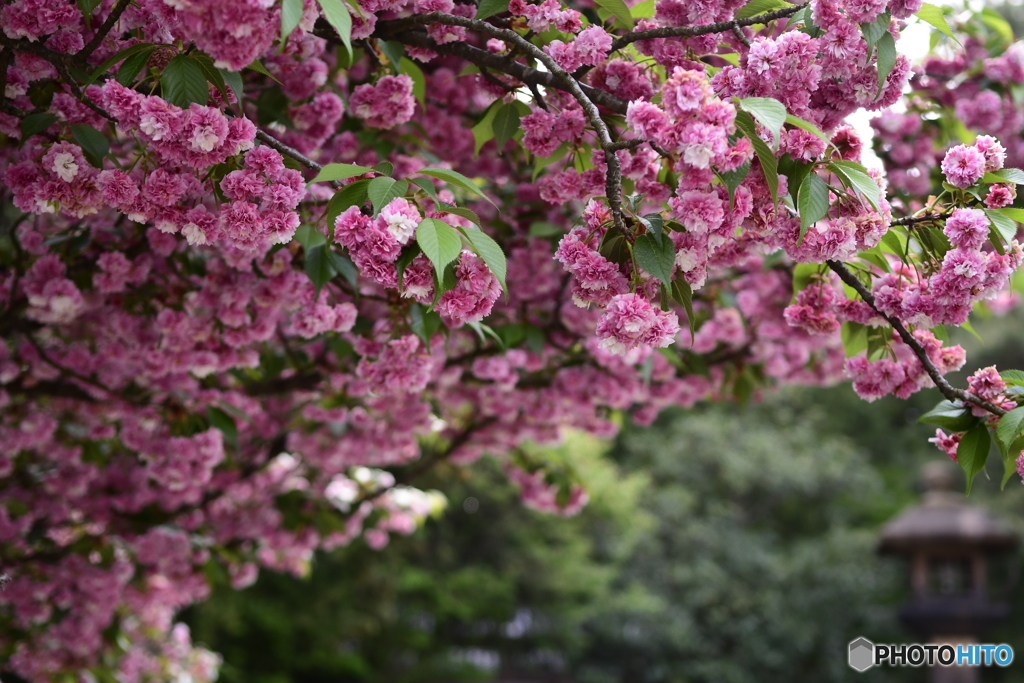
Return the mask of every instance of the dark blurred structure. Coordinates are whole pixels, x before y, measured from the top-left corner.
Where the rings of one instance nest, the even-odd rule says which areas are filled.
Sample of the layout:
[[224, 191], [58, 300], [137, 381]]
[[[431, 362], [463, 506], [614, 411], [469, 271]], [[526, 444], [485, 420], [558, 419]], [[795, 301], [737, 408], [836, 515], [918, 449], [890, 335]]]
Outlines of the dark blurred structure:
[[[879, 553], [905, 556], [909, 559], [912, 599], [899, 610], [900, 621], [928, 642], [951, 643], [971, 643], [1010, 614], [1009, 604], [997, 598], [989, 588], [989, 565], [994, 557], [1014, 550], [1021, 540], [1000, 520], [982, 508], [969, 504], [961, 492], [954, 490], [959, 483], [954, 470], [945, 463], [932, 461], [924, 470], [925, 491], [921, 503], [906, 510], [885, 525], [880, 534]], [[935, 666], [930, 679], [935, 683], [973, 683], [979, 680], [980, 668]], [[1001, 592], [1008, 590], [1011, 577], [1007, 577]]]

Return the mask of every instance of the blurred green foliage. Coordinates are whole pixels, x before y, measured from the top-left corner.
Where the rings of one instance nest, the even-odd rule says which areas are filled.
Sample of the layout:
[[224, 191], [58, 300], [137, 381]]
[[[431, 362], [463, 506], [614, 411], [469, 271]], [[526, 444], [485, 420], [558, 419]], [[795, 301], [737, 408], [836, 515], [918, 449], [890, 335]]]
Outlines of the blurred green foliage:
[[[915, 476], [925, 462], [946, 457], [925, 441], [933, 431], [915, 420], [939, 399], [933, 390], [904, 401], [888, 398], [868, 405], [842, 386], [781, 392], [744, 410], [721, 405], [667, 413], [651, 428], [626, 427], [613, 445], [576, 435], [550, 457], [575, 470], [588, 487], [592, 501], [578, 517], [564, 519], [524, 509], [498, 464], [487, 458], [468, 468], [438, 467], [417, 485], [446, 492], [450, 509], [409, 537], [395, 537], [384, 551], [371, 551], [361, 542], [318, 556], [306, 581], [265, 572], [255, 586], [239, 593], [224, 587], [185, 615], [195, 638], [225, 655], [221, 679], [226, 683], [270, 683], [498, 681], [525, 683], [754, 683], [862, 680], [846, 664], [846, 643], [861, 634], [876, 642], [916, 642], [894, 618], [908, 586], [905, 564], [873, 552], [879, 525], [919, 499]], [[1013, 317], [977, 326], [988, 345], [966, 338], [972, 361], [1024, 368], [1024, 356], [1016, 338], [1022, 319]], [[1014, 481], [1000, 494], [998, 458], [993, 458], [991, 480], [979, 476], [970, 500], [995, 507], [1024, 533], [1024, 487]], [[925, 669], [871, 670], [874, 681], [925, 681]], [[1024, 629], [1013, 620], [991, 636], [990, 642], [1008, 642], [1024, 654]], [[1020, 679], [1019, 667], [985, 672], [988, 681]], [[1017, 615], [1024, 614], [1024, 591], [1018, 588], [1012, 597]]]

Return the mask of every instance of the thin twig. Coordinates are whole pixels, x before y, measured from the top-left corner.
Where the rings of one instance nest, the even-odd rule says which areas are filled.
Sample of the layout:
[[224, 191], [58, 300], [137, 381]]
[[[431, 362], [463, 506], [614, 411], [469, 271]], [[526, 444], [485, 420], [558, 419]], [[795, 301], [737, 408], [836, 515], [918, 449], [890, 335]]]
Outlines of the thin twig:
[[903, 341], [914, 353], [938, 389], [948, 400], [974, 404], [998, 416], [1006, 415], [1006, 411], [992, 403], [949, 384], [932, 362], [923, 346], [898, 318], [886, 314], [877, 308], [873, 295], [865, 286], [843, 263], [830, 260], [826, 262], [831, 270], [837, 274], [843, 282], [852, 287], [871, 308], [888, 322], [897, 332]]
[[809, 3], [805, 2], [800, 4], [746, 18], [685, 27], [664, 27], [640, 31], [634, 31], [621, 36], [613, 43], [612, 51], [617, 51], [636, 41], [660, 38], [683, 37], [693, 37], [710, 34], [731, 31], [735, 28], [767, 23], [782, 18], [792, 16], [807, 7]]
[[131, 3], [132, 0], [120, 0], [113, 8], [92, 38], [76, 56], [84, 62], [99, 46], [109, 33], [120, 18], [123, 13]]
[[946, 219], [949, 214], [947, 213], [937, 213], [933, 214], [926, 214], [918, 216], [912, 216], [891, 220], [890, 225], [909, 226], [920, 223], [933, 222]]

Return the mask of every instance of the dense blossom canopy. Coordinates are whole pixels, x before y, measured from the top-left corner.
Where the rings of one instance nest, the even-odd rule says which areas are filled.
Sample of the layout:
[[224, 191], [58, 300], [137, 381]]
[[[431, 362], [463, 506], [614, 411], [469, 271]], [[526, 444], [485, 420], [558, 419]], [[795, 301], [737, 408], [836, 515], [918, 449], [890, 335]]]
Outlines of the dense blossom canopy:
[[[965, 324], [975, 305], [1003, 312], [1017, 300], [1008, 283], [1024, 257], [1017, 239], [1016, 185], [1024, 180], [1024, 50], [995, 13], [949, 13], [916, 0], [678, 0], [512, 1], [375, 0], [12, 0], [0, 6], [0, 135], [4, 209], [0, 253], [0, 664], [33, 683], [47, 680], [206, 681], [216, 676], [217, 656], [193, 646], [176, 610], [206, 596], [212, 582], [252, 583], [260, 567], [304, 574], [313, 552], [362, 538], [379, 548], [444, 503], [439, 494], [414, 489], [416, 475], [442, 459], [466, 464], [486, 453], [502, 458], [528, 506], [570, 515], [587, 502], [571, 471], [545, 466], [524, 444], [553, 444], [566, 427], [611, 436], [619, 413], [647, 425], [662, 408], [710, 399], [745, 401], [767, 384], [825, 384], [847, 376], [866, 400], [938, 386], [947, 400], [925, 418], [941, 427], [934, 441], [973, 477], [985, 463], [993, 429], [1010, 478], [1022, 447], [1024, 373], [980, 369], [961, 390], [942, 378], [966, 363], [962, 348], [946, 345], [945, 327]], [[918, 66], [895, 49], [902, 29], [925, 22], [935, 28], [935, 53]], [[882, 112], [871, 123], [886, 172], [862, 165], [868, 144], [847, 118], [860, 111]]]

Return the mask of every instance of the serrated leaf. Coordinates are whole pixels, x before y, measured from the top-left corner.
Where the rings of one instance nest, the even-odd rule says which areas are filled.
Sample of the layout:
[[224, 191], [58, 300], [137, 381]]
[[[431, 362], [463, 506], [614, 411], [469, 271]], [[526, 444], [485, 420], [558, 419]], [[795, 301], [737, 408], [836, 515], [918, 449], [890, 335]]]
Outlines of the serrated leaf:
[[769, 190], [774, 203], [778, 202], [778, 161], [770, 147], [756, 135], [756, 127], [752, 118], [746, 111], [740, 110], [736, 117], [736, 125], [751, 141], [760, 164]]
[[791, 6], [791, 4], [782, 0], [751, 0], [737, 11], [735, 15], [736, 19], [743, 19], [753, 17], [785, 7]]
[[335, 30], [338, 34], [348, 52], [352, 53], [351, 39], [352, 19], [349, 11], [345, 3], [340, 0], [317, 0], [324, 17]]
[[228, 100], [228, 96], [227, 87], [220, 70], [216, 68], [212, 59], [208, 54], [196, 51], [190, 55], [199, 66], [207, 82], [213, 85], [220, 93], [225, 102]]
[[339, 163], [325, 165], [309, 183], [344, 180], [368, 173], [373, 172], [374, 169], [358, 165]]
[[243, 83], [241, 75], [239, 72], [226, 69], [219, 69], [222, 77], [226, 85], [230, 88], [234, 95], [237, 102], [241, 104], [243, 96]]
[[869, 48], [869, 59], [871, 54], [871, 50], [877, 42], [886, 33], [891, 22], [891, 18], [889, 12], [884, 12], [877, 17], [874, 22], [860, 24], [863, 37]]
[[302, 0], [282, 0], [281, 5], [281, 39], [282, 44], [298, 26], [301, 21], [304, 9]]
[[393, 174], [394, 170], [394, 166], [391, 162], [387, 161], [383, 161], [371, 167], [371, 170], [382, 175], [389, 176]]
[[785, 106], [777, 100], [771, 98], [751, 97], [738, 100], [739, 107], [750, 114], [756, 119], [772, 134], [774, 142], [772, 146], [777, 147], [780, 142], [780, 131], [787, 118]]
[[876, 43], [877, 58], [876, 63], [878, 82], [878, 95], [880, 95], [885, 85], [886, 80], [891, 72], [896, 63], [897, 57], [897, 53], [895, 41], [892, 35], [886, 30]]
[[876, 210], [880, 210], [880, 189], [873, 179], [869, 176], [863, 166], [855, 162], [845, 161], [835, 161], [828, 165], [828, 169], [838, 176], [848, 188], [853, 189], [865, 197]]
[[1024, 371], [1018, 370], [1005, 370], [1000, 373], [1001, 378], [1006, 384], [1011, 385], [1024, 386]]
[[949, 37], [959, 44], [960, 42], [953, 33], [945, 17], [942, 9], [938, 6], [927, 3], [923, 3], [920, 9], [914, 15], [937, 29], [942, 33]]
[[478, 227], [483, 224], [480, 218], [473, 210], [463, 207], [459, 207], [443, 202], [438, 202], [437, 207], [438, 211], [455, 215], [470, 221]]
[[367, 188], [367, 195], [370, 200], [373, 207], [375, 216], [395, 198], [404, 196], [409, 187], [409, 182], [404, 180], [396, 180], [387, 176], [383, 176], [372, 179]]
[[1023, 428], [1024, 430], [1024, 407], [1017, 407], [1007, 413], [1000, 418], [996, 431], [997, 438], [1004, 446], [1009, 447], [1020, 435]]
[[520, 124], [520, 114], [517, 108], [512, 104], [503, 104], [496, 111], [491, 124], [499, 155], [504, 148], [505, 145], [515, 134], [519, 130]]
[[805, 176], [800, 186], [798, 194], [798, 207], [800, 216], [801, 236], [806, 232], [807, 228], [826, 216], [829, 208], [829, 188], [826, 182], [818, 175], [812, 171]]
[[831, 145], [831, 139], [816, 125], [799, 117], [795, 116], [791, 114], [787, 114], [786, 119], [786, 123], [811, 133], [824, 141], [827, 145]]
[[621, 0], [595, 0], [595, 3], [607, 11], [617, 19], [616, 25], [627, 30], [632, 30], [633, 26], [633, 18], [627, 5]]
[[416, 230], [416, 240], [423, 252], [433, 265], [437, 276], [441, 278], [445, 267], [459, 257], [462, 249], [462, 242], [457, 231], [449, 225], [437, 219], [425, 218], [418, 226]]
[[905, 258], [906, 250], [903, 242], [898, 234], [891, 229], [881, 238], [881, 243], [890, 249], [892, 253], [898, 256], [903, 260]]
[[988, 172], [983, 176], [982, 181], [988, 183], [1005, 183], [1024, 184], [1024, 171], [1016, 168], [1005, 168], [996, 171]]
[[414, 178], [410, 179], [410, 182], [424, 190], [428, 196], [435, 202], [435, 205], [441, 205], [443, 202], [438, 198], [436, 186], [430, 178], [424, 177], [422, 178]]
[[396, 69], [400, 71], [400, 64], [405, 52], [403, 43], [395, 41], [382, 41], [378, 43], [381, 50]]
[[57, 117], [50, 113], [43, 112], [28, 115], [21, 120], [20, 127], [23, 142], [33, 135], [43, 132], [52, 125], [57, 122]]
[[509, 4], [509, 0], [482, 0], [478, 6], [477, 12], [474, 18], [478, 20], [482, 20], [503, 12], [508, 11]]
[[961, 405], [945, 400], [939, 403], [932, 410], [918, 418], [918, 422], [933, 424], [950, 432], [963, 432], [973, 427], [978, 422], [978, 418], [974, 417], [968, 409]]
[[667, 285], [671, 286], [675, 255], [674, 243], [668, 238], [657, 239], [652, 233], [647, 233], [638, 237], [633, 246], [633, 256], [637, 266]]
[[208, 101], [207, 79], [198, 63], [190, 57], [185, 55], [178, 55], [170, 60], [160, 76], [162, 98], [178, 107], [187, 108], [192, 102], [205, 106]]
[[348, 185], [337, 192], [328, 203], [324, 215], [328, 230], [328, 241], [334, 242], [335, 222], [340, 214], [352, 206], [362, 205], [367, 200], [367, 190], [370, 180], [362, 179]]
[[422, 70], [414, 61], [406, 57], [402, 57], [399, 63], [399, 68], [400, 72], [409, 76], [413, 82], [412, 92], [414, 97], [421, 106], [425, 108], [426, 80]]
[[221, 431], [223, 435], [224, 442], [233, 448], [238, 448], [238, 431], [235, 419], [222, 409], [212, 406], [208, 406], [206, 410], [206, 416], [211, 426]]
[[94, 167], [102, 169], [102, 160], [109, 152], [109, 142], [104, 134], [88, 124], [73, 124], [71, 128], [73, 137], [81, 148], [85, 157]]
[[90, 76], [79, 86], [83, 89], [94, 82], [114, 65], [141, 51], [155, 49], [154, 44], [147, 42], [143, 43], [138, 43], [118, 52], [114, 55], [106, 60], [90, 74]]
[[485, 199], [497, 208], [497, 205], [486, 195], [467, 177], [455, 171], [447, 169], [432, 167], [429, 167], [418, 170], [419, 174], [433, 177], [444, 181]]
[[137, 76], [147, 63], [155, 48], [149, 48], [137, 52], [125, 58], [118, 70], [116, 77], [117, 82], [123, 86], [128, 87], [132, 84]]
[[984, 467], [991, 445], [991, 438], [987, 427], [983, 424], [978, 424], [964, 434], [957, 449], [957, 461], [966, 474], [967, 479], [966, 494], [970, 494], [973, 480]]
[[719, 178], [728, 190], [730, 205], [730, 209], [733, 208], [734, 197], [736, 188], [742, 183], [749, 173], [750, 169], [750, 163], [746, 162], [732, 171], [718, 173]]
[[404, 272], [407, 266], [422, 252], [418, 244], [414, 240], [402, 249], [398, 259], [395, 261], [395, 265], [397, 274], [397, 283], [400, 291], [403, 287]]
[[982, 22], [990, 28], [997, 32], [1006, 43], [1010, 43], [1014, 42], [1013, 30], [1010, 24], [997, 12], [991, 8], [985, 7], [979, 14]]
[[1008, 245], [1015, 238], [1017, 231], [1017, 224], [1013, 219], [1006, 215], [1000, 210], [985, 209], [985, 213], [989, 218], [995, 230], [1003, 241]]
[[463, 232], [477, 254], [485, 263], [499, 280], [503, 290], [507, 292], [506, 283], [506, 277], [507, 267], [506, 258], [500, 246], [490, 236], [478, 229], [468, 229]]

